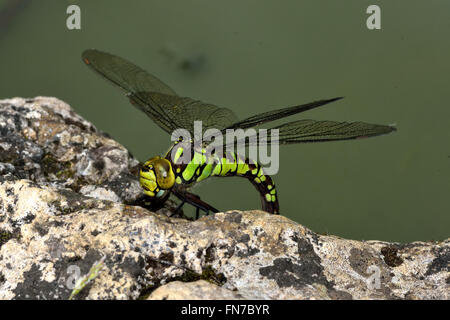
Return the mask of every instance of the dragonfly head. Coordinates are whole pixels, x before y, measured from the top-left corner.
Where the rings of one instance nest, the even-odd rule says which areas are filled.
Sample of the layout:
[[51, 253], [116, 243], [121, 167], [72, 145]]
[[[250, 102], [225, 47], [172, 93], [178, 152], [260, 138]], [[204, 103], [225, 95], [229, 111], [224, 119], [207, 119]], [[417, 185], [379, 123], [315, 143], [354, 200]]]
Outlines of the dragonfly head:
[[168, 190], [171, 189], [175, 182], [175, 176], [170, 162], [166, 159], [157, 156], [145, 162], [140, 171], [140, 183], [143, 189], [145, 194], [151, 197], [155, 197], [159, 198], [165, 195]]

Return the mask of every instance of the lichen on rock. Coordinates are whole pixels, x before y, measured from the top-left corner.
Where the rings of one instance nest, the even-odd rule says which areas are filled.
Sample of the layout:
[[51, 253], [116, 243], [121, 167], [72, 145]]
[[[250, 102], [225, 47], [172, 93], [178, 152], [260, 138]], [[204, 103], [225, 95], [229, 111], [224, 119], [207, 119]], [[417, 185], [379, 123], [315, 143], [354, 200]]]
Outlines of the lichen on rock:
[[390, 243], [379, 241], [353, 241], [329, 235], [320, 235], [285, 217], [272, 215], [259, 211], [231, 211], [204, 217], [196, 221], [174, 218], [148, 210], [134, 203], [143, 196], [136, 174], [139, 163], [125, 148], [75, 113], [66, 103], [54, 98], [37, 97], [33, 99], [14, 98], [0, 101], [0, 299], [69, 299], [75, 280], [87, 274], [101, 261], [102, 267], [91, 281], [76, 294], [75, 299], [182, 299], [187, 298], [204, 299], [448, 299], [450, 240], [439, 242]]

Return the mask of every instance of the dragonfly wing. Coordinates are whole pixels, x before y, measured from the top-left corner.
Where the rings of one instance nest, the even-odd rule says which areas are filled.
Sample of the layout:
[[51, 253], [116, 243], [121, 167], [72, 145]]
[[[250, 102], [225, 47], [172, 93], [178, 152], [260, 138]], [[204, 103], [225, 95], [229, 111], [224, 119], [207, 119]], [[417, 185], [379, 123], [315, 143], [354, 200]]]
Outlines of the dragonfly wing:
[[145, 113], [157, 124], [164, 130], [169, 133], [176, 129], [176, 125], [172, 121], [159, 106], [155, 105], [149, 104], [145, 92], [152, 92], [156, 93], [177, 96], [174, 91], [160, 80], [134, 64], [120, 57], [104, 52], [97, 50], [92, 49], [82, 52], [82, 60], [92, 69], [105, 78], [125, 91], [128, 97], [132, 103]]
[[83, 61], [90, 67], [104, 77], [123, 89], [127, 92], [156, 92], [171, 95], [176, 95], [173, 89], [154, 76], [130, 62], [120, 57], [108, 53], [93, 49], [83, 51], [82, 56]]
[[[314, 142], [336, 141], [370, 137], [387, 134], [396, 130], [396, 128], [391, 126], [373, 124], [361, 122], [346, 122], [326, 121], [312, 120], [306, 119], [286, 123], [269, 129], [266, 136], [256, 132], [248, 137], [244, 140], [237, 140], [236, 143], [247, 146], [276, 142], [280, 144], [290, 144]], [[273, 129], [279, 129], [278, 139], [272, 138], [270, 130]]]
[[386, 134], [396, 130], [394, 127], [390, 126], [366, 123], [364, 122], [343, 122], [329, 121], [307, 120], [298, 120], [281, 125], [273, 128], [279, 130], [279, 144], [286, 144], [312, 142], [320, 142], [338, 140], [346, 140], [370, 137]]
[[[194, 136], [194, 121], [202, 121], [202, 134], [208, 129], [214, 128], [223, 132], [227, 129], [249, 128], [328, 104], [341, 98], [322, 100], [302, 105], [279, 109], [255, 115], [240, 122], [231, 110], [188, 98], [180, 97], [168, 86], [158, 79], [139, 67], [124, 59], [114, 55], [97, 50], [90, 49], [83, 52], [82, 57], [84, 62], [95, 71], [125, 91], [130, 101], [146, 114], [166, 132], [171, 133], [175, 130], [181, 128], [187, 129]], [[361, 122], [343, 122], [304, 120], [300, 120], [283, 124], [272, 129], [279, 129], [279, 136], [278, 140], [280, 144], [342, 140], [374, 136], [388, 133], [396, 129], [388, 126], [369, 124]], [[258, 136], [253, 140], [257, 143], [265, 143], [263, 136]], [[244, 143], [249, 146], [249, 141]]]
[[174, 91], [160, 80], [134, 64], [120, 57], [104, 52], [97, 50], [91, 49], [83, 52], [82, 57], [84, 62], [95, 71], [125, 91], [132, 104], [142, 111], [164, 130], [170, 134], [177, 129], [183, 128], [188, 130], [193, 137], [194, 131], [194, 120], [202, 121], [202, 132], [213, 127], [221, 130], [238, 121], [237, 118], [232, 111], [226, 108], [222, 108], [188, 98], [178, 97]]
[[264, 123], [276, 120], [309, 110], [319, 107], [338, 100], [342, 99], [342, 97], [337, 97], [337, 98], [322, 100], [296, 106], [288, 107], [270, 111], [258, 114], [245, 119], [235, 123], [228, 127], [230, 129], [242, 128], [243, 129], [252, 127], [260, 125]]
[[236, 116], [229, 108], [223, 108], [186, 97], [181, 97], [151, 92], [142, 92], [137, 95], [148, 104], [155, 106], [163, 112], [165, 116], [171, 120], [176, 128], [174, 129], [183, 128], [189, 131], [192, 137], [194, 136], [194, 121], [202, 121], [202, 134], [208, 129], [218, 129], [219, 131], [229, 126], [238, 120]]

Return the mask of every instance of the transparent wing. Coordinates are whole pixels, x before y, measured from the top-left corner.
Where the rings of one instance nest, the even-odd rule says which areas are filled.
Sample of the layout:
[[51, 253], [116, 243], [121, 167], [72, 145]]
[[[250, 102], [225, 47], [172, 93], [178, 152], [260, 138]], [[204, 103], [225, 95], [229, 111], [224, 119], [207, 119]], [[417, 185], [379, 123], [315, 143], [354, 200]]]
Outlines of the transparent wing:
[[82, 58], [87, 65], [107, 79], [123, 89], [128, 93], [133, 92], [156, 92], [171, 95], [177, 95], [174, 91], [160, 80], [134, 64], [120, 57], [108, 53], [93, 49], [83, 51]]
[[160, 80], [132, 63], [120, 57], [94, 49], [83, 51], [82, 56], [83, 61], [92, 69], [105, 78], [125, 91], [131, 102], [150, 117], [154, 122], [164, 130], [169, 133], [176, 129], [176, 125], [167, 115], [165, 111], [157, 105], [149, 104], [146, 100], [146, 94], [141, 94], [144, 92], [152, 92], [170, 95], [177, 95], [174, 91]]
[[270, 129], [268, 130], [266, 135], [257, 132], [243, 139], [237, 139], [236, 143], [247, 146], [275, 142], [282, 144], [291, 144], [313, 142], [319, 142], [345, 140], [370, 137], [387, 134], [397, 129], [391, 126], [373, 124], [361, 122], [345, 122], [325, 121], [311, 120], [307, 119], [290, 122], [271, 128], [279, 130], [279, 134], [277, 139], [271, 137]]
[[139, 107], [148, 114], [147, 105], [157, 105], [171, 121], [175, 127], [174, 129], [183, 128], [189, 131], [194, 138], [194, 121], [201, 121], [202, 133], [203, 133], [208, 129], [216, 128], [215, 129], [221, 130], [229, 126], [233, 123], [237, 121], [237, 117], [230, 109], [218, 107], [214, 105], [206, 103], [186, 97], [181, 97], [151, 92], [140, 92], [136, 95], [145, 103]]
[[242, 128], [243, 129], [261, 125], [261, 124], [276, 120], [309, 110], [319, 107], [338, 100], [342, 99], [342, 97], [337, 97], [337, 98], [322, 100], [296, 106], [288, 107], [275, 110], [255, 115], [235, 123], [228, 127], [230, 129]]
[[[169, 134], [180, 128], [186, 128], [194, 137], [194, 120], [202, 121], [202, 134], [208, 129], [214, 128], [223, 132], [227, 129], [249, 128], [328, 104], [341, 98], [322, 100], [302, 105], [279, 109], [259, 114], [240, 121], [237, 118], [231, 110], [188, 98], [179, 97], [171, 88], [155, 77], [125, 59], [97, 50], [86, 50], [82, 55], [83, 60], [88, 66], [107, 79], [124, 90], [132, 103], [145, 113], [157, 124]], [[300, 120], [283, 124], [273, 128], [279, 130], [278, 142], [281, 144], [343, 140], [374, 136], [388, 133], [394, 131], [394, 127], [357, 122], [344, 122], [305, 120]], [[254, 139], [247, 139], [246, 145], [250, 145], [250, 140], [254, 143], [266, 143], [268, 138], [256, 134]]]
[[232, 111], [226, 108], [220, 108], [211, 104], [208, 104], [188, 98], [179, 97], [172, 89], [157, 78], [130, 62], [117, 56], [97, 50], [91, 49], [83, 52], [82, 57], [84, 62], [95, 71], [110, 81], [124, 90], [131, 102], [148, 116], [158, 125], [164, 130], [170, 134], [175, 130], [181, 128], [185, 128], [193, 135], [194, 120], [202, 121], [203, 128], [203, 132], [210, 128], [223, 129], [237, 121], [237, 118]]
[[306, 120], [300, 120], [291, 122], [275, 127], [273, 129], [279, 129], [279, 143], [283, 144], [326, 141], [341, 140], [345, 140], [370, 137], [386, 134], [396, 130], [394, 127], [390, 126], [366, 123], [362, 122], [342, 122], [328, 121]]

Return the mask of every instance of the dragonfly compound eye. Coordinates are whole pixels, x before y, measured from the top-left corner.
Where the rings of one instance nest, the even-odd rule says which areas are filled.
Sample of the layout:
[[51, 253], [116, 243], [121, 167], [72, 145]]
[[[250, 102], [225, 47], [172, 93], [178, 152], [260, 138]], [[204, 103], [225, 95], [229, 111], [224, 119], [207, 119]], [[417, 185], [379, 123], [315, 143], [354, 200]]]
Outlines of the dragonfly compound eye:
[[158, 186], [162, 189], [169, 189], [174, 185], [175, 181], [175, 177], [171, 164], [168, 160], [162, 158], [158, 158], [154, 163], [154, 168], [157, 180], [157, 182]]
[[145, 162], [141, 169], [140, 174], [140, 182], [146, 194], [153, 197], [160, 195], [160, 189], [165, 190], [170, 189], [174, 185], [175, 181], [175, 176], [171, 165], [169, 161], [163, 158], [159, 157], [155, 157]]

